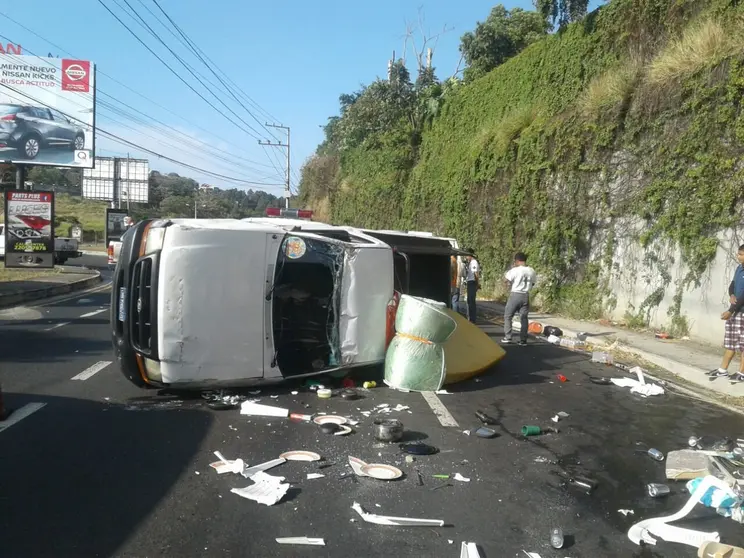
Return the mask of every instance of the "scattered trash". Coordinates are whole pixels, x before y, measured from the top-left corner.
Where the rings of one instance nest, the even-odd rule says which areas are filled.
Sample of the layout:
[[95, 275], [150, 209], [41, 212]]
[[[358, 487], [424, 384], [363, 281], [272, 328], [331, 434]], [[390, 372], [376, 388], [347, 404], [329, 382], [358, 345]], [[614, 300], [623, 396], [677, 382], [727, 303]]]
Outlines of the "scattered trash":
[[699, 438], [695, 436], [691, 436], [688, 440], [688, 445], [692, 448], [694, 448], [698, 446]]
[[287, 537], [285, 538], [275, 538], [276, 542], [280, 544], [310, 545], [325, 546], [324, 539], [320, 538], [298, 537]]
[[433, 478], [444, 479], [449, 479], [450, 477], [450, 475], [442, 474], [436, 474], [432, 475]]
[[586, 477], [578, 476], [570, 476], [567, 480], [568, 484], [573, 487], [578, 488], [586, 492], [587, 494], [593, 491], [597, 486], [597, 482], [592, 479]]
[[613, 381], [609, 378], [605, 377], [596, 377], [590, 376], [589, 379], [592, 383], [599, 385], [611, 385]]
[[326, 476], [325, 475], [317, 473], [308, 473], [307, 475], [307, 479], [309, 480], [320, 479], [318, 478], [323, 478]]
[[280, 455], [280, 457], [288, 461], [318, 461], [322, 458], [318, 454], [313, 452], [301, 450], [292, 451], [286, 452]]
[[442, 389], [435, 391], [435, 394], [440, 395], [444, 395], [451, 394], [453, 393], [445, 389]]
[[342, 425], [347, 423], [348, 421], [345, 417], [334, 415], [322, 415], [314, 418], [313, 421], [316, 424], [321, 425], [331, 423], [338, 425]]
[[256, 473], [268, 470], [282, 464], [286, 462], [287, 459], [281, 456], [279, 458], [272, 460], [250, 467], [244, 467], [241, 473], [244, 477], [248, 478], [252, 478]]
[[338, 425], [338, 429], [334, 434], [334, 435], [339, 436], [344, 436], [349, 434], [353, 431], [351, 427], [344, 425]]
[[549, 459], [543, 456], [539, 456], [535, 458], [534, 462], [537, 463], [548, 463], [549, 461]]
[[550, 543], [553, 548], [557, 549], [561, 549], [564, 544], [564, 537], [562, 529], [558, 527], [551, 529], [550, 538]]
[[405, 453], [416, 455], [432, 455], [437, 453], [440, 451], [437, 447], [429, 445], [419, 442], [413, 443], [406, 443], [400, 444], [399, 448]]
[[377, 440], [383, 442], [397, 442], [402, 439], [404, 428], [403, 424], [398, 419], [376, 419], [374, 422], [374, 435]]
[[353, 389], [345, 389], [340, 392], [342, 399], [347, 400], [354, 400], [358, 399], [359, 395], [357, 391]]
[[367, 476], [380, 480], [394, 480], [399, 478], [403, 475], [402, 471], [397, 468], [396, 467], [384, 464], [365, 464], [362, 468], [362, 473]]
[[708, 541], [721, 542], [718, 532], [707, 533], [673, 526], [667, 524], [685, 518], [693, 508], [706, 494], [710, 488], [718, 488], [728, 493], [731, 489], [724, 482], [712, 476], [706, 476], [702, 480], [681, 510], [673, 515], [643, 520], [631, 526], [628, 532], [628, 538], [636, 544], [640, 546], [642, 541], [647, 544], [655, 545], [657, 541], [653, 535], [657, 536], [667, 542], [675, 542], [692, 546], [698, 548]]
[[290, 485], [282, 482], [286, 479], [283, 477], [274, 477], [263, 472], [259, 472], [251, 477], [255, 484], [241, 489], [232, 488], [231, 492], [243, 497], [268, 506], [274, 505], [281, 500], [289, 489]]
[[352, 509], [356, 511], [365, 522], [381, 525], [398, 526], [413, 526], [432, 527], [436, 526], [440, 527], [444, 526], [444, 520], [423, 519], [405, 518], [401, 517], [385, 516], [366, 513], [358, 503], [354, 501]]
[[299, 392], [297, 391], [293, 391], [292, 390], [291, 395], [295, 396], [298, 395]]
[[557, 374], [557, 379], [562, 383], [564, 383], [568, 381], [567, 377], [565, 375], [561, 374]]
[[375, 381], [367, 381], [363, 383], [363, 388], [368, 389], [375, 388], [377, 385]]
[[620, 387], [630, 387], [630, 393], [637, 393], [645, 397], [659, 395], [663, 395], [665, 392], [663, 388], [659, 385], [642, 383], [637, 380], [630, 378], [611, 378], [612, 383]]
[[338, 431], [343, 427], [337, 423], [334, 422], [322, 423], [320, 427], [324, 433], [329, 435], [338, 433]]
[[697, 556], [700, 558], [744, 558], [744, 548], [736, 546], [732, 546], [718, 542], [707, 541], [699, 546]]
[[545, 326], [543, 330], [543, 334], [546, 336], [554, 336], [559, 337], [563, 336], [563, 332], [560, 328], [553, 326]]
[[313, 415], [308, 415], [297, 413], [290, 413], [289, 418], [294, 421], [311, 421], [313, 417], [311, 416]]
[[647, 452], [650, 457], [657, 461], [663, 461], [664, 459], [664, 454], [659, 450], [654, 448], [650, 448]]
[[668, 333], [664, 332], [658, 332], [660, 333], [656, 333], [655, 336], [657, 339], [661, 339], [665, 340], [673, 338]]
[[606, 352], [596, 352], [595, 350], [592, 354], [591, 362], [608, 365], [608, 366], [613, 364], [614, 360], [611, 354]]
[[498, 421], [484, 413], [483, 411], [477, 410], [475, 413], [476, 417], [484, 424], [489, 425], [494, 425], [498, 424]]
[[263, 416], [280, 417], [288, 417], [290, 410], [277, 407], [260, 404], [250, 401], [244, 401], [241, 405], [241, 409], [240, 413], [243, 415]]
[[200, 475], [200, 472], [199, 471], [195, 471], [195, 475]]
[[470, 542], [462, 542], [461, 547], [460, 558], [480, 558], [480, 554], [477, 548], [476, 543]]
[[328, 399], [331, 398], [332, 394], [332, 390], [325, 388], [318, 388], [317, 390], [317, 394], [318, 398], [324, 399]]
[[475, 430], [474, 429], [474, 434], [479, 437], [484, 438], [493, 438], [498, 436], [498, 433], [493, 429], [482, 426]]
[[412, 455], [406, 455], [405, 460], [406, 463], [412, 463], [415, 461], [415, 457]]
[[551, 335], [547, 336], [547, 341], [552, 344], [559, 344], [560, 342], [560, 337], [554, 335]]
[[526, 437], [539, 435], [547, 433], [559, 433], [558, 429], [551, 427], [529, 426], [523, 426], [521, 430], [521, 434]]
[[523, 551], [528, 558], [541, 558], [540, 554], [535, 552], [530, 552], [523, 550]]
[[342, 380], [342, 386], [345, 388], [352, 388], [356, 387], [356, 385], [353, 379], [347, 377]]
[[618, 509], [618, 512], [622, 514], [627, 517], [629, 514], [634, 515], [634, 511], [630, 509]]
[[242, 472], [244, 468], [244, 463], [242, 459], [228, 460], [218, 451], [214, 451], [214, 455], [221, 461], [210, 463], [210, 467], [214, 468], [218, 474], [231, 473], [237, 474]]
[[649, 496], [656, 498], [665, 496], [670, 493], [670, 489], [668, 485], [657, 483], [650, 483], [647, 485], [647, 489]]
[[463, 476], [459, 473], [456, 473], [453, 478], [455, 480], [462, 482], [470, 482], [470, 478], [467, 478]]
[[698, 451], [688, 449], [671, 451], [667, 454], [666, 464], [666, 478], [670, 480], [688, 480], [709, 475], [712, 471], [711, 467], [712, 463], [710, 457], [703, 453]]

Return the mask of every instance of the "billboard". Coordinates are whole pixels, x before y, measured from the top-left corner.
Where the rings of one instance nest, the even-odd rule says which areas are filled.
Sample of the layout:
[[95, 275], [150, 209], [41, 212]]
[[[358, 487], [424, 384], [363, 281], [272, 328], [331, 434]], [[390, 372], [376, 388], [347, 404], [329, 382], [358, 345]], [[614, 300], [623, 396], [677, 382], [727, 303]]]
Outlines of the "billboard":
[[54, 193], [45, 191], [33, 191], [9, 190], [4, 193], [5, 205], [5, 232], [4, 236], [5, 246], [5, 268], [54, 268]]
[[149, 203], [149, 161], [145, 159], [102, 157], [95, 157], [95, 167], [88, 169], [84, 169], [82, 181], [82, 194], [84, 198], [119, 202], [119, 205], [130, 203]]
[[121, 237], [130, 225], [131, 221], [126, 210], [119, 209], [107, 208], [106, 211], [106, 220], [105, 227], [106, 245], [108, 245], [111, 240], [120, 240]]
[[89, 168], [93, 166], [94, 154], [95, 101], [95, 66], [89, 61], [16, 55], [9, 52], [0, 52], [0, 161], [26, 164]]

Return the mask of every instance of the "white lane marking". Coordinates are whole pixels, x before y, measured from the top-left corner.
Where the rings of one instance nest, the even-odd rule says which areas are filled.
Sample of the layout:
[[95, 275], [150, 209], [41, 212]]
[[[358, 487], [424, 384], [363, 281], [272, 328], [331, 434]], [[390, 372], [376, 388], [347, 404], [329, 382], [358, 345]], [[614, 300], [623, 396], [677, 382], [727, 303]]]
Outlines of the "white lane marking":
[[90, 312], [89, 312], [80, 316], [80, 318], [84, 318], [91, 317], [106, 311], [108, 310], [107, 308], [103, 308]]
[[434, 392], [422, 392], [423, 397], [429, 405], [441, 424], [446, 427], [459, 427], [458, 423]]
[[111, 361], [99, 361], [82, 372], [71, 378], [71, 380], [78, 380], [83, 381], [88, 379], [111, 364]]
[[82, 298], [77, 301], [77, 304], [86, 304], [92, 302], [92, 300], [88, 298]]
[[46, 403], [33, 402], [35, 403], [29, 403], [17, 410], [13, 411], [5, 421], [0, 422], [0, 432], [19, 422], [44, 407]]
[[63, 322], [56, 324], [53, 326], [43, 330], [44, 331], [51, 331], [69, 324], [71, 322]]

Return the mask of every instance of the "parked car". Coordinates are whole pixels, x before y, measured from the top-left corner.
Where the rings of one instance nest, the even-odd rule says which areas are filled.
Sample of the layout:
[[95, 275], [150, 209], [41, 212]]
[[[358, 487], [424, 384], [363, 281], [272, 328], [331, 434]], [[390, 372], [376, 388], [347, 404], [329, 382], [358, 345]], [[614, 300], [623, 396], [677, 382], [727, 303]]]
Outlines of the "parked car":
[[43, 148], [66, 148], [72, 150], [81, 150], [85, 148], [85, 130], [58, 110], [28, 105], [2, 103], [0, 107], [0, 152], [15, 150], [21, 158], [31, 160], [35, 159]]
[[[143, 220], [124, 236], [113, 278], [110, 323], [115, 357], [124, 376], [139, 387], [167, 387], [185, 389], [206, 389], [267, 383], [382, 363], [394, 323], [390, 318], [390, 306], [396, 298], [396, 283], [403, 292], [449, 302], [450, 258], [454, 249], [440, 238], [418, 238], [404, 233], [384, 235], [392, 247], [375, 232], [294, 219], [251, 218], [242, 220], [220, 219]], [[397, 282], [395, 260], [401, 261]]]

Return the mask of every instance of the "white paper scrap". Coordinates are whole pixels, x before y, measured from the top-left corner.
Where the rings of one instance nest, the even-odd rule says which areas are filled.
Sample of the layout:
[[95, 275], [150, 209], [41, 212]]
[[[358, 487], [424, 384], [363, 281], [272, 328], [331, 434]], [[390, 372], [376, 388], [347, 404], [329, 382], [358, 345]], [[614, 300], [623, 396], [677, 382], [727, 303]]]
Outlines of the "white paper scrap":
[[435, 391], [435, 394], [440, 395], [444, 395], [451, 394], [453, 393], [445, 389], [442, 389]]
[[445, 524], [443, 520], [422, 519], [385, 516], [366, 513], [357, 502], [353, 502], [352, 509], [358, 513], [365, 522], [381, 525], [396, 526], [417, 526], [430, 527], [437, 526], [441, 527]]
[[325, 477], [325, 475], [317, 473], [309, 473], [308, 472], [307, 477], [308, 480], [317, 479]]
[[523, 551], [528, 557], [529, 558], [541, 558], [540, 554], [539, 554], [535, 552], [528, 552], [523, 550]]
[[256, 403], [252, 401], [244, 401], [241, 405], [241, 409], [240, 413], [243, 415], [266, 416], [277, 417], [282, 417], [286, 418], [289, 414], [289, 410], [287, 409], [266, 405]]
[[634, 515], [634, 511], [629, 509], [618, 509], [618, 512], [626, 516], [630, 514]]
[[210, 467], [216, 470], [217, 474], [234, 473], [236, 474], [242, 472], [244, 468], [244, 463], [242, 459], [230, 460], [226, 459], [218, 450], [213, 453], [221, 461], [210, 463]]
[[272, 460], [256, 465], [250, 467], [246, 466], [240, 471], [242, 475], [246, 478], [252, 478], [257, 472], [265, 471], [282, 464], [286, 462], [285, 458], [280, 457], [276, 459]]
[[283, 544], [310, 545], [325, 546], [324, 539], [320, 538], [311, 538], [304, 536], [306, 537], [296, 537], [276, 538], [276, 543]]
[[231, 492], [243, 497], [268, 506], [274, 505], [284, 497], [290, 487], [289, 483], [283, 483], [286, 477], [278, 477], [272, 476], [260, 471], [251, 478], [255, 484], [244, 488], [239, 489], [233, 488]]
[[656, 384], [642, 384], [637, 380], [630, 378], [611, 378], [612, 383], [620, 387], [630, 387], [630, 393], [637, 393], [645, 397], [658, 395], [662, 395], [665, 393], [663, 388]]
[[470, 482], [470, 478], [467, 478], [463, 476], [459, 473], [456, 473], [453, 478], [455, 480], [462, 482]]
[[476, 543], [463, 541], [461, 544], [460, 558], [480, 558], [480, 554], [477, 548]]

